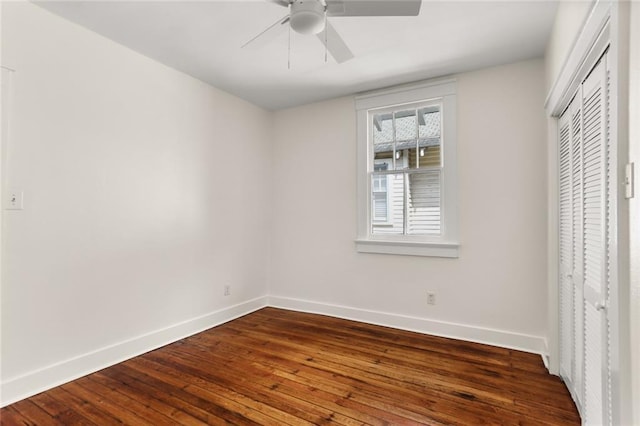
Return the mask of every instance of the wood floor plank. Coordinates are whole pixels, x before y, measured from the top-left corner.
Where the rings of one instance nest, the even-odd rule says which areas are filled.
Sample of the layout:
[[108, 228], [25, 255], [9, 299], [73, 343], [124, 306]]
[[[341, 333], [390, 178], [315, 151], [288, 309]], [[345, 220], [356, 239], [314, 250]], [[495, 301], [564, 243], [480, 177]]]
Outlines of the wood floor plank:
[[346, 425], [479, 425], [483, 424], [556, 425], [579, 425], [580, 419], [569, 393], [560, 379], [548, 374], [539, 356], [509, 349], [426, 335], [324, 316], [272, 308], [265, 308], [253, 313], [6, 407], [0, 410], [0, 424], [5, 425], [87, 425], [132, 424], [174, 425], [217, 424], [298, 426], [327, 424]]
[[[244, 370], [238, 371], [238, 376], [247, 373], [253, 382], [260, 386], [294, 397], [301, 399], [311, 404], [321, 405], [333, 412], [337, 413], [346, 417], [350, 417], [365, 423], [373, 425], [381, 425], [386, 423], [379, 418], [371, 415], [366, 411], [357, 411], [344, 408], [335, 402], [344, 397], [341, 395], [323, 393], [321, 398], [317, 395], [320, 393], [317, 388], [309, 387], [307, 388], [296, 383], [279, 378], [271, 375], [266, 372], [257, 370], [250, 365], [246, 365]], [[182, 352], [176, 351], [175, 354], [178, 361], [184, 369], [192, 368], [199, 369], [201, 365], [209, 365], [208, 361], [191, 352]], [[220, 380], [219, 376], [212, 377], [211, 369], [207, 369], [207, 373], [206, 377], [210, 380]], [[230, 368], [230, 363], [224, 366]]]
[[[176, 368], [175, 363], [166, 363], [166, 358], [149, 356], [144, 359], [136, 360], [141, 363], [153, 366], [152, 368], [175, 375], [179, 374], [184, 377], [189, 376], [186, 380], [195, 381], [205, 386], [224, 386], [257, 400], [264, 401], [272, 406], [288, 412], [303, 421], [295, 424], [302, 424], [306, 421], [312, 424], [324, 424], [328, 422], [352, 426], [363, 424], [362, 423], [303, 400], [296, 395], [288, 395], [278, 391], [275, 383], [266, 385], [263, 381], [257, 381], [252, 371], [245, 368], [236, 375], [236, 371], [231, 371], [226, 374], [216, 374], [213, 378], [203, 377], [197, 369], [191, 374], [192, 370], [183, 366]], [[222, 362], [214, 371], [226, 370], [227, 364]], [[238, 380], [238, 375], [249, 376], [251, 380]]]
[[[304, 423], [298, 418], [264, 403], [246, 396], [227, 387], [221, 386], [207, 380], [199, 379], [201, 373], [196, 376], [189, 377], [188, 385], [182, 388], [193, 395], [215, 403], [232, 412], [240, 413], [245, 417], [253, 420], [261, 424], [272, 424], [277, 425], [288, 424], [292, 425]], [[184, 386], [186, 375], [177, 376], [164, 369], [154, 366], [142, 359], [135, 359], [127, 362], [128, 366], [144, 374], [149, 375], [176, 386]], [[170, 371], [184, 370], [174, 368], [177, 364], [173, 363]]]
[[4, 424], [13, 424], [18, 425], [33, 426], [38, 425], [27, 418], [23, 416], [20, 412], [13, 407], [5, 407], [2, 412], [0, 417], [0, 421]]
[[171, 426], [175, 424], [175, 421], [154, 409], [143, 399], [135, 399], [126, 395], [119, 390], [119, 386], [110, 386], [105, 384], [98, 380], [96, 374], [77, 380], [80, 385], [92, 390], [95, 393], [99, 395], [104, 399], [112, 402], [111, 409], [116, 411], [120, 406], [134, 413], [142, 413], [145, 421], [156, 426]]
[[91, 374], [88, 378], [110, 387], [130, 398], [138, 401], [147, 408], [142, 412], [153, 415], [154, 411], [162, 414], [171, 419], [173, 424], [206, 425], [206, 422], [191, 415], [182, 409], [183, 402], [166, 394], [158, 393], [154, 388], [140, 388], [135, 385], [134, 379], [126, 378], [123, 380], [111, 377], [112, 370]]
[[107, 396], [101, 394], [92, 383], [86, 377], [66, 384], [60, 387], [61, 388], [84, 401], [92, 401], [93, 404], [99, 406], [100, 410], [104, 412], [118, 421], [125, 424], [148, 425], [153, 425], [153, 423], [138, 415], [134, 412], [130, 410], [128, 406], [123, 406], [112, 400]]
[[88, 419], [95, 424], [108, 426], [111, 425], [119, 425], [120, 421], [100, 409], [100, 403], [96, 400], [87, 400], [77, 397], [61, 387], [58, 387], [48, 391], [48, 394], [62, 404], [71, 407], [79, 414]]
[[[221, 409], [216, 405], [185, 392], [181, 386], [177, 388], [154, 378], [140, 373], [122, 364], [118, 364], [107, 371], [111, 377], [126, 383], [142, 392], [147, 392], [153, 395], [157, 398], [169, 404], [207, 424], [222, 425], [226, 423], [223, 417], [219, 416]], [[230, 412], [226, 413], [229, 418], [236, 419], [240, 417], [237, 413]], [[247, 420], [247, 424], [257, 424], [255, 423]]]
[[11, 406], [16, 410], [25, 418], [29, 420], [32, 424], [39, 425], [48, 424], [52, 423], [52, 417], [46, 412], [41, 408], [30, 400], [26, 399], [18, 402]]
[[50, 415], [52, 419], [52, 423], [41, 423], [44, 424], [82, 425], [83, 426], [94, 425], [96, 424], [80, 414], [72, 408], [52, 397], [52, 390], [33, 396], [27, 400], [32, 402]]
[[[296, 362], [288, 363], [284, 360], [275, 361], [264, 361], [267, 357], [266, 352], [255, 356], [252, 366], [266, 370], [271, 377], [272, 383], [276, 377], [285, 378], [298, 383], [323, 390], [330, 393], [339, 398], [352, 397], [355, 391], [359, 394], [368, 393], [373, 396], [368, 405], [377, 405], [387, 402], [389, 393], [402, 400], [405, 407], [412, 402], [421, 410], [426, 410], [435, 403], [439, 403], [438, 407], [431, 412], [433, 421], [444, 415], [443, 402], [440, 394], [438, 398], [427, 400], [427, 394], [415, 392], [411, 394], [405, 389], [399, 386], [395, 387], [379, 382], [373, 386], [374, 391], [367, 391], [365, 382], [347, 379], [347, 382], [341, 383], [341, 375]], [[242, 347], [221, 355], [228, 358], [232, 353], [242, 354]], [[452, 404], [452, 412], [457, 413], [460, 407], [459, 400], [457, 404]], [[247, 359], [251, 358], [250, 354], [243, 353], [242, 358]], [[253, 377], [264, 375], [264, 373], [259, 374], [252, 372]], [[486, 419], [490, 413], [485, 413]], [[218, 345], [216, 349], [223, 349]], [[231, 368], [227, 363], [226, 368]]]

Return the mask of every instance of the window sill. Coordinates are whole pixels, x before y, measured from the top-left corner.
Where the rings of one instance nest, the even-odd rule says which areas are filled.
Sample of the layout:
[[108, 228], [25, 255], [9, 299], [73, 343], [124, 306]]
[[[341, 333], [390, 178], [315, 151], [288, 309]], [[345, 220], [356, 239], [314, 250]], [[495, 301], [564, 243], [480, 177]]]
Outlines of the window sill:
[[397, 241], [359, 239], [355, 241], [357, 252], [364, 253], [390, 254], [399, 255], [436, 257], [453, 258], [459, 258], [459, 243], [441, 242], [419, 242]]

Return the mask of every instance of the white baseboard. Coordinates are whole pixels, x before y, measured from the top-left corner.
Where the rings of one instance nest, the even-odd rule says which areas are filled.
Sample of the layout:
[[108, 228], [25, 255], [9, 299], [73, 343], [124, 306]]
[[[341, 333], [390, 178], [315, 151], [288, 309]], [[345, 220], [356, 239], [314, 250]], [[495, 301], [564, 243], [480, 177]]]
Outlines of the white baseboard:
[[2, 407], [97, 371], [208, 329], [265, 307], [267, 303], [267, 297], [261, 297], [228, 307], [140, 336], [63, 361], [6, 381], [1, 382], [1, 398], [0, 407]]
[[0, 407], [2, 407], [134, 357], [250, 313], [267, 306], [291, 310], [320, 314], [405, 330], [474, 342], [539, 354], [545, 359], [546, 355], [546, 343], [543, 337], [467, 325], [452, 323], [402, 315], [275, 296], [264, 296], [232, 306], [125, 341], [48, 366], [8, 380], [1, 383]]
[[547, 354], [544, 337], [511, 332], [507, 331], [454, 323], [433, 320], [396, 314], [321, 303], [304, 300], [274, 296], [268, 296], [268, 306], [285, 309], [326, 315], [346, 319], [438, 336], [474, 342], [539, 354], [544, 358]]
[[547, 340], [547, 338], [543, 338], [543, 350], [541, 354], [542, 359], [545, 367], [550, 374], [558, 376], [560, 372], [556, 371], [553, 371], [551, 367], [550, 361], [549, 348], [549, 344]]

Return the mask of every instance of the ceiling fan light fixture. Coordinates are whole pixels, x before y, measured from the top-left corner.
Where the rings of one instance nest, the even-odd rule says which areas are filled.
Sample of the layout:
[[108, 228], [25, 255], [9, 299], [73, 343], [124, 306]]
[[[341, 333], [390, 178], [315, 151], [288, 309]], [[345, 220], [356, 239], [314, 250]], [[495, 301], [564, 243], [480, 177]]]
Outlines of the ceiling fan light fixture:
[[324, 30], [325, 26], [325, 18], [324, 14], [325, 10], [324, 6], [319, 0], [297, 0], [291, 3], [290, 25], [293, 30], [299, 33], [307, 35], [313, 34], [317, 34]]

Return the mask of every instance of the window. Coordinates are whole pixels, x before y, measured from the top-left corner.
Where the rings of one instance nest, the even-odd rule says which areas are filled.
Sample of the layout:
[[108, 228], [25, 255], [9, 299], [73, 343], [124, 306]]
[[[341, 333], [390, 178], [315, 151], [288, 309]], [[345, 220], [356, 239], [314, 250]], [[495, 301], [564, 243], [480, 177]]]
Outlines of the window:
[[356, 242], [358, 251], [365, 252], [451, 257], [458, 257], [456, 195], [456, 105], [455, 82], [450, 81], [408, 86], [361, 95], [356, 98], [358, 125], [358, 238]]

